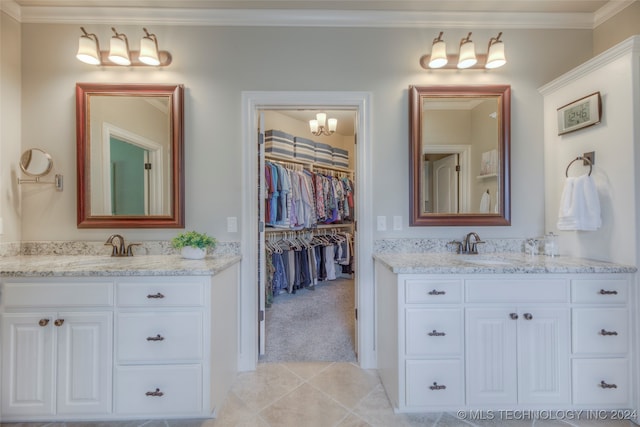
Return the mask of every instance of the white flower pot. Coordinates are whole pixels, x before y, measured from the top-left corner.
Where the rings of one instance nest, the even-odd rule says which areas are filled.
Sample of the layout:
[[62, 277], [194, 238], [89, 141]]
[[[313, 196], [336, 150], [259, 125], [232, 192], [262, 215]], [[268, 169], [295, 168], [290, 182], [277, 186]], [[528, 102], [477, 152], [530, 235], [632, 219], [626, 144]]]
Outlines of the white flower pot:
[[186, 247], [181, 248], [181, 255], [183, 258], [190, 259], [202, 259], [205, 257], [206, 253], [206, 249], [203, 249], [195, 247], [188, 246]]

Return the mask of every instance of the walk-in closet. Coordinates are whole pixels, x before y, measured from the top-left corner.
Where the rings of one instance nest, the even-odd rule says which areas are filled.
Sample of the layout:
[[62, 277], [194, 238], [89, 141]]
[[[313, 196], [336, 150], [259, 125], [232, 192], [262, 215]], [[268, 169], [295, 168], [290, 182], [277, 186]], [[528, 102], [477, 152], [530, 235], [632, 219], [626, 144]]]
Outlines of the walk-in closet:
[[315, 109], [268, 109], [260, 113], [259, 188], [259, 265], [260, 322], [259, 329], [259, 362], [357, 361], [356, 348], [356, 285], [355, 244], [357, 237], [355, 220], [357, 183], [355, 177], [356, 112], [352, 110]]

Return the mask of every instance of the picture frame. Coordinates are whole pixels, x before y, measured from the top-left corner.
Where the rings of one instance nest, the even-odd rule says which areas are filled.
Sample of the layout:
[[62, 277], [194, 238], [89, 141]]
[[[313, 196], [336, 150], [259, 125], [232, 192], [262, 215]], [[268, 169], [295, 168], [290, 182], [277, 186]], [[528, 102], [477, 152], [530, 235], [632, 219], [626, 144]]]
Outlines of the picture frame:
[[600, 92], [596, 92], [565, 105], [557, 109], [558, 135], [562, 135], [568, 133], [594, 125], [601, 122], [602, 109]]

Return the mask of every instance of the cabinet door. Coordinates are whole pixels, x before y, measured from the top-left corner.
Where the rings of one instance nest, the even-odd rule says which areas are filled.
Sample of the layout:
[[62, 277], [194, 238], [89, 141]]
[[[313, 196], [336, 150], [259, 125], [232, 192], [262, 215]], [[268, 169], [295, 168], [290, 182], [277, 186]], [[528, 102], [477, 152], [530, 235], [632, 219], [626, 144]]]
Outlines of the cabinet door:
[[517, 367], [516, 350], [516, 340], [517, 316], [516, 311], [504, 308], [494, 309], [478, 309], [466, 309], [466, 335], [467, 339], [466, 358], [467, 373], [466, 377], [467, 385], [467, 401], [468, 405], [487, 404], [513, 404], [517, 402], [517, 384], [516, 371]]
[[53, 328], [54, 313], [11, 313], [2, 315], [2, 412], [5, 416], [10, 415], [49, 415], [55, 413], [54, 404], [54, 398], [55, 334]]
[[111, 412], [112, 354], [112, 313], [108, 312], [82, 313], [74, 312], [60, 312], [52, 323], [58, 334], [58, 357], [57, 410], [59, 414], [105, 414]]
[[570, 329], [569, 310], [565, 308], [541, 308], [532, 307], [519, 309], [518, 330], [518, 366], [519, 402], [527, 404], [560, 404], [569, 403], [570, 399], [569, 391], [570, 377]]

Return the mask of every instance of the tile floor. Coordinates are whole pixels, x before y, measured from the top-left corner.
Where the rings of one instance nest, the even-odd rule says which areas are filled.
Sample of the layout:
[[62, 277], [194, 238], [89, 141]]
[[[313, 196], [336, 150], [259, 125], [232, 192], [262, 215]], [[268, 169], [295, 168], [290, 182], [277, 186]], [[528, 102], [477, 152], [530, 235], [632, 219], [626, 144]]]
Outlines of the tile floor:
[[[463, 420], [453, 413], [409, 414], [394, 414], [375, 370], [363, 370], [351, 363], [286, 363], [280, 364], [260, 363], [256, 371], [241, 373], [216, 419], [206, 420], [167, 420], [88, 423], [2, 423], [2, 427], [229, 427], [330, 427], [397, 427], [411, 426], [430, 427], [489, 427], [500, 426], [523, 427], [564, 427], [635, 426], [630, 421], [622, 421], [585, 419], [579, 420], [500, 420], [499, 414], [493, 413], [494, 420], [478, 421]], [[505, 413], [505, 417], [520, 418], [525, 414]], [[547, 418], [544, 412], [539, 414]]]

